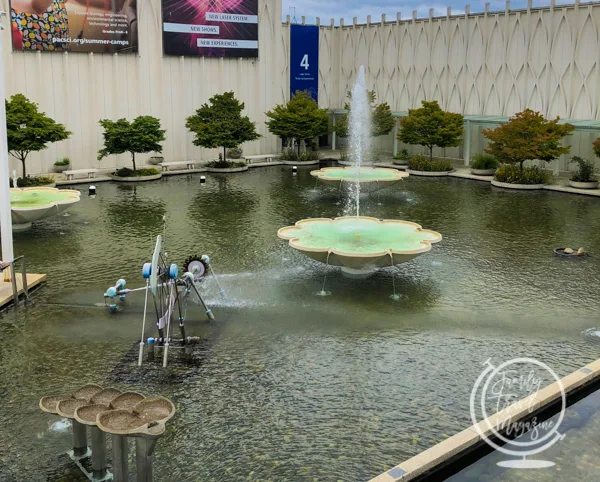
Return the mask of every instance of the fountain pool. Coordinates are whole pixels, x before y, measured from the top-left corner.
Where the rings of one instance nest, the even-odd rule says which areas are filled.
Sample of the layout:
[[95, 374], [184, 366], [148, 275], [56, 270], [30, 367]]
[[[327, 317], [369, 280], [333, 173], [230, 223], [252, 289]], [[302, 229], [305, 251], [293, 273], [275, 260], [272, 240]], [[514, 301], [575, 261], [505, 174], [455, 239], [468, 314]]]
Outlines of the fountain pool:
[[37, 221], [59, 214], [80, 200], [80, 192], [76, 190], [59, 189], [48, 187], [33, 187], [29, 188], [11, 188], [10, 191], [12, 222], [14, 231], [28, 230], [31, 226], [32, 222]]
[[[600, 200], [545, 191], [510, 193], [470, 180], [412, 178], [399, 189], [381, 190], [381, 206], [371, 197], [361, 201], [366, 212], [379, 219], [414, 219], [443, 233], [444, 241], [411, 262], [383, 270], [363, 281], [351, 280], [275, 240], [272, 233], [301, 219], [339, 216], [336, 194], [316, 188], [309, 169], [299, 168], [296, 177], [282, 165], [231, 175], [211, 175], [200, 185], [199, 176], [178, 176], [134, 186], [100, 182], [95, 199], [85, 196], [69, 210], [70, 217], [53, 217], [34, 223], [30, 231], [15, 234], [15, 251], [26, 255], [29, 270], [50, 274], [28, 309], [3, 313], [0, 322], [4, 339], [0, 353], [0, 401], [4, 417], [0, 429], [0, 481], [83, 481], [63, 453], [72, 446], [70, 434], [60, 430], [62, 420], [38, 412], [39, 398], [91, 382], [125, 391], [159, 394], [172, 400], [177, 410], [157, 448], [154, 480], [178, 482], [240, 480], [363, 482], [470, 425], [469, 394], [484, 362], [528, 355], [549, 364], [561, 377], [598, 358], [598, 346], [579, 336], [585, 329], [598, 326], [600, 270]], [[107, 313], [100, 295], [121, 276], [133, 285], [142, 280], [139, 268], [152, 250], [155, 233], [162, 232], [163, 216], [167, 217], [166, 247], [172, 260], [181, 264], [190, 251], [211, 253], [229, 298], [223, 300], [216, 290], [209, 300], [217, 319], [208, 323], [201, 307], [188, 306], [189, 331], [202, 337], [191, 364], [169, 362], [170, 369], [136, 368], [143, 297], [129, 297], [127, 309], [116, 315]], [[583, 246], [592, 256], [575, 264], [552, 253], [555, 246]], [[390, 272], [395, 271], [400, 301], [390, 301]], [[325, 273], [331, 297], [317, 297]]]

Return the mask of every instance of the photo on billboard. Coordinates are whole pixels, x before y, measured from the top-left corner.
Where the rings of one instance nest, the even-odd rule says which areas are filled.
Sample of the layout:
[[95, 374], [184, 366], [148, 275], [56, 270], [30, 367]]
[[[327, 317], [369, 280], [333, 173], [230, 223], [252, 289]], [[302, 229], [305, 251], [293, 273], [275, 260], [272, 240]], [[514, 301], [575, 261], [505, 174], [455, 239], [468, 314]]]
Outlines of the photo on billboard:
[[10, 0], [10, 18], [13, 49], [22, 51], [118, 53], [138, 52], [137, 4], [135, 0]]
[[163, 24], [163, 46], [165, 55], [212, 57], [258, 57], [258, 0], [196, 0], [192, 2], [188, 0], [162, 0]]

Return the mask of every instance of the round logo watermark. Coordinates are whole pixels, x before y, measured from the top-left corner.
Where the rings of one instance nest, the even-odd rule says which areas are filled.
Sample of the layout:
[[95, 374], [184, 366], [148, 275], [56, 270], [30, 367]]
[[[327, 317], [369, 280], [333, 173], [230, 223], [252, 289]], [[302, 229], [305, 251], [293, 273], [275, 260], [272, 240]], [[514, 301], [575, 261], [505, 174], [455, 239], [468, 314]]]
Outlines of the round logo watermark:
[[[470, 412], [472, 421], [484, 441], [495, 450], [512, 457], [520, 457], [497, 463], [501, 466], [512, 468], [541, 468], [553, 466], [554, 462], [526, 458], [538, 454], [546, 450], [565, 436], [558, 431], [566, 411], [566, 395], [560, 379], [548, 365], [535, 359], [523, 357], [507, 361], [495, 367], [489, 359], [484, 363], [485, 367], [475, 383], [470, 396]], [[541, 421], [533, 412], [539, 408], [540, 401], [536, 396], [544, 384], [557, 382], [560, 392], [561, 404], [559, 417]], [[506, 409], [507, 417], [503, 417], [497, 421], [489, 416]], [[519, 420], [510, 420], [514, 417]]]

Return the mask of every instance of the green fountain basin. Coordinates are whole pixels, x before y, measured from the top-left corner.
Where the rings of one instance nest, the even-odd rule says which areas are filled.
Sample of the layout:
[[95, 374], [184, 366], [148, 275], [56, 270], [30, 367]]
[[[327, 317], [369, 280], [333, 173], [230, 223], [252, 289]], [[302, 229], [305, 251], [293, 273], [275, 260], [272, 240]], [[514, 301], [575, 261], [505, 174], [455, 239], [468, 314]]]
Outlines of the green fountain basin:
[[293, 226], [281, 228], [278, 232], [278, 237], [289, 241], [289, 245], [312, 259], [331, 265], [338, 266], [351, 270], [365, 270], [401, 264], [431, 250], [432, 244], [441, 241], [442, 237], [439, 233], [424, 229], [418, 224], [406, 221], [394, 220], [381, 220], [371, 217], [357, 216], [359, 217], [317, 218], [300, 220]]
[[408, 173], [394, 169], [386, 168], [360, 167], [362, 168], [350, 167], [330, 167], [312, 171], [311, 175], [326, 184], [338, 186], [342, 183], [354, 183], [358, 181], [360, 184], [361, 192], [371, 192], [391, 186], [404, 178], [409, 177]]
[[47, 187], [33, 187], [29, 188], [11, 188], [10, 193], [13, 230], [18, 231], [28, 229], [32, 222], [41, 220], [55, 215], [64, 211], [72, 205], [80, 200], [80, 192], [76, 190], [63, 190]]

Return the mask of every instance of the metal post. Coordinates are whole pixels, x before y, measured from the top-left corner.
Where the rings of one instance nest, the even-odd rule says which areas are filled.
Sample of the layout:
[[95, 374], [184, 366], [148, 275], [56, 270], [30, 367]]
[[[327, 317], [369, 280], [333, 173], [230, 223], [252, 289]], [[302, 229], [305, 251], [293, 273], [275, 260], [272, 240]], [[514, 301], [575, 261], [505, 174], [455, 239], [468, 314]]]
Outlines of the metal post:
[[88, 449], [87, 444], [87, 434], [86, 425], [82, 424], [73, 418], [72, 422], [73, 440], [73, 454], [75, 458], [84, 457], [87, 453]]
[[136, 440], [136, 482], [152, 482], [153, 478], [152, 470], [153, 454], [157, 439], [151, 439], [139, 437]]
[[25, 263], [24, 256], [20, 256], [21, 265], [22, 283], [23, 291], [25, 295], [25, 303], [27, 303], [30, 301], [28, 289], [28, 283], [26, 273], [26, 268]]
[[112, 434], [112, 452], [113, 480], [116, 482], [127, 482], [129, 469], [128, 466], [128, 440], [126, 436]]
[[[0, 227], [1, 249], [1, 259], [5, 262], [12, 262], [14, 258], [12, 225], [11, 214], [10, 190], [9, 181], [10, 177], [8, 157], [8, 149], [6, 123], [6, 115], [4, 99], [6, 98], [4, 84], [4, 60], [2, 48], [2, 43], [0, 40]], [[4, 12], [0, 12], [0, 22], [5, 14]], [[4, 30], [4, 26], [0, 24], [0, 32]], [[9, 272], [5, 270], [5, 282]], [[14, 267], [13, 269], [13, 278], [14, 276]]]
[[15, 308], [18, 308], [19, 302], [19, 296], [18, 289], [16, 281], [16, 272], [15, 268], [14, 261], [11, 261], [10, 269], [12, 285], [13, 293], [13, 297]]
[[464, 162], [465, 166], [470, 166], [471, 148], [471, 124], [470, 120], [465, 122], [464, 147]]
[[94, 478], [97, 479], [103, 480], [107, 473], [106, 450], [106, 434], [97, 427], [91, 427], [92, 462], [92, 473]]

